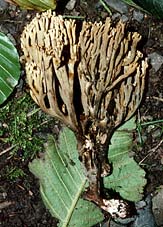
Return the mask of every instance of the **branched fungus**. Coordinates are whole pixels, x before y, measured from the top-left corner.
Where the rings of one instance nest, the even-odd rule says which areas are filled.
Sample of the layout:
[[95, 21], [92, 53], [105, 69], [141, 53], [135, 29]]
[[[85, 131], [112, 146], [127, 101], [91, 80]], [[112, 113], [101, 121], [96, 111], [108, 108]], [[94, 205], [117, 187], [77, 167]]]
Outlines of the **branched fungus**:
[[[53, 116], [58, 118], [75, 132], [78, 143], [79, 157], [85, 167], [89, 183], [89, 189], [86, 193], [85, 197], [90, 200], [96, 202], [99, 206], [113, 214], [114, 213], [120, 217], [126, 217], [126, 209], [119, 200], [106, 200], [101, 197], [101, 177], [105, 176], [109, 174], [109, 166], [107, 158], [107, 150], [113, 131], [122, 123], [128, 120], [134, 113], [140, 104], [142, 97], [144, 88], [147, 65], [147, 60], [143, 58], [143, 54], [137, 50], [137, 45], [141, 38], [139, 34], [135, 32], [127, 32], [125, 24], [120, 21], [114, 25], [108, 17], [104, 23], [81, 22], [74, 20], [65, 19], [61, 16], [57, 16], [49, 11], [35, 17], [30, 24], [26, 26], [21, 38], [21, 43], [26, 63], [26, 73], [31, 95], [35, 101], [44, 111]], [[111, 211], [116, 207], [116, 212]]]

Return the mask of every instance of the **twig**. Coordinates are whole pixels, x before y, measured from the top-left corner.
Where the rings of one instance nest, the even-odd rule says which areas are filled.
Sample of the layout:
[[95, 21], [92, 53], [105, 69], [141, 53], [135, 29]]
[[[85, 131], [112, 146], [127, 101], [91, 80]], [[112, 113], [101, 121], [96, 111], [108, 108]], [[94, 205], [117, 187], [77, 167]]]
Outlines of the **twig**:
[[10, 147], [6, 149], [1, 152], [0, 151], [0, 156], [1, 156], [11, 150], [18, 145], [16, 144], [14, 145], [13, 145]]
[[155, 147], [148, 151], [148, 153], [139, 163], [140, 166], [144, 161], [146, 158], [147, 160], [147, 157], [151, 155], [155, 152], [156, 152], [159, 147], [160, 147], [163, 142], [163, 138]]
[[17, 24], [17, 23], [22, 24], [22, 21], [11, 20], [7, 19], [0, 19], [0, 22], [8, 23], [12, 23]]
[[31, 111], [32, 112], [27, 113], [27, 117], [30, 117], [35, 114], [39, 111], [41, 110], [41, 108], [37, 108]]
[[163, 102], [163, 98], [157, 97], [156, 96], [152, 96], [153, 99]]
[[7, 201], [0, 203], [0, 210], [5, 208], [13, 204], [13, 202]]
[[63, 15], [63, 18], [69, 19], [73, 19], [84, 20], [85, 18], [85, 16], [79, 16], [67, 15]]

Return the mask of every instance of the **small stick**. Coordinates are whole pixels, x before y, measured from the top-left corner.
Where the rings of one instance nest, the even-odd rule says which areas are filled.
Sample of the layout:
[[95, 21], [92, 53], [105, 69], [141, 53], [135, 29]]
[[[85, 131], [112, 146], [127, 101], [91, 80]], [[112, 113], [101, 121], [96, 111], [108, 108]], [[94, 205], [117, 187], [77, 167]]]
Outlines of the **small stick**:
[[13, 204], [13, 202], [7, 201], [0, 203], [0, 210], [5, 208]]
[[163, 102], [163, 98], [152, 96], [153, 99]]
[[68, 19], [73, 19], [84, 20], [86, 18], [84, 16], [80, 16], [68, 15], [63, 15], [63, 18]]
[[1, 156], [11, 150], [18, 145], [16, 144], [14, 145], [13, 145], [10, 147], [6, 149], [1, 152], [0, 151], [0, 156]]
[[27, 117], [30, 117], [35, 114], [42, 109], [40, 108], [38, 108], [31, 111], [32, 112], [27, 113]]
[[143, 163], [145, 159], [148, 159], [146, 158], [152, 154], [152, 153], [156, 152], [156, 151], [161, 145], [163, 142], [163, 138], [155, 147], [150, 150], [149, 151], [147, 155], [139, 162], [139, 165]]

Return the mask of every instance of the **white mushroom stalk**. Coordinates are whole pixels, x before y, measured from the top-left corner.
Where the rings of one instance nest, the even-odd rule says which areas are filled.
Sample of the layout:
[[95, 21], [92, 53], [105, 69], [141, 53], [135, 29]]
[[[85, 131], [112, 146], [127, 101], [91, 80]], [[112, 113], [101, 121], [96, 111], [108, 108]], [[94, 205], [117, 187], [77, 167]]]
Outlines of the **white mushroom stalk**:
[[[137, 45], [141, 38], [139, 34], [135, 32], [127, 32], [126, 25], [120, 21], [117, 24], [113, 25], [110, 18], [106, 19], [105, 23], [99, 22], [80, 22], [72, 19], [68, 20], [54, 14], [49, 11], [35, 17], [32, 21], [24, 30], [21, 39], [21, 43], [24, 54], [27, 79], [31, 95], [35, 102], [47, 113], [57, 118], [74, 131], [76, 135], [78, 143], [79, 157], [85, 167], [87, 176], [89, 181], [89, 188], [84, 197], [95, 202], [101, 207], [111, 213], [109, 207], [116, 204], [116, 210], [120, 211], [121, 200], [117, 206], [117, 200], [114, 202], [109, 202], [101, 197], [101, 187], [100, 182], [102, 177], [109, 174], [109, 166], [107, 158], [107, 150], [113, 131], [121, 124], [129, 119], [136, 111], [142, 99], [145, 83], [145, 77], [148, 64], [142, 53], [137, 49]], [[122, 217], [126, 216], [127, 212], [122, 205], [123, 211], [118, 213], [117, 216]]]

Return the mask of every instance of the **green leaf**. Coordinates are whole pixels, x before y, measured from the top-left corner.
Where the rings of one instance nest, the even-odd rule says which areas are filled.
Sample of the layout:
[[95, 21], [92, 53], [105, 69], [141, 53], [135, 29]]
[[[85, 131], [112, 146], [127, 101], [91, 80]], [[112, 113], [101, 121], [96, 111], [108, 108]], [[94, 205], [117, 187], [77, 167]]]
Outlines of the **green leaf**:
[[12, 92], [15, 86], [17, 85], [19, 77], [20, 77], [20, 70], [19, 57], [16, 49], [12, 43], [10, 41], [7, 36], [6, 36], [2, 33], [0, 33], [0, 104], [2, 104], [8, 97]]
[[122, 0], [127, 3], [128, 3], [128, 4], [138, 8], [141, 9], [141, 8], [147, 12], [151, 13], [153, 15], [157, 16], [159, 18], [163, 18], [163, 0]]
[[46, 145], [46, 151], [44, 159], [37, 159], [30, 163], [29, 167], [32, 172], [40, 179], [40, 190], [42, 198], [46, 206], [50, 211], [53, 216], [59, 219], [60, 223], [59, 224], [60, 227], [64, 227], [68, 226], [73, 227], [90, 227], [103, 220], [103, 216], [99, 208], [92, 203], [85, 201], [81, 198], [81, 194], [84, 190], [86, 186], [86, 178], [83, 173], [83, 170], [80, 163], [78, 159], [78, 153], [76, 147], [76, 141], [75, 136], [73, 132], [66, 128], [60, 133], [59, 146], [55, 141], [53, 137], [49, 137], [48, 142]]
[[[99, 208], [92, 203], [84, 200], [81, 198], [82, 192], [86, 189], [87, 183], [86, 177], [84, 176], [82, 167], [80, 162], [78, 159], [78, 154], [76, 146], [76, 139], [74, 133], [67, 128], [65, 128], [60, 134], [59, 143], [55, 142], [54, 138], [50, 136], [46, 145], [46, 151], [43, 158], [33, 160], [29, 167], [31, 171], [40, 181], [40, 191], [44, 203], [54, 217], [59, 218], [59, 227], [90, 227], [103, 220], [103, 216]], [[113, 165], [113, 172], [111, 176], [104, 178], [105, 187], [115, 190], [120, 193], [123, 198], [133, 201], [138, 201], [141, 197], [146, 180], [144, 179], [145, 173], [132, 158], [130, 158], [128, 153], [131, 149], [132, 141], [132, 133], [135, 128], [135, 118], [133, 118], [118, 129], [114, 134], [111, 141], [109, 158]]]
[[130, 152], [132, 148], [133, 138], [133, 131], [136, 127], [135, 121], [135, 117], [131, 119], [118, 129], [114, 134], [111, 140], [111, 144], [109, 147], [109, 160], [112, 164], [113, 170], [112, 174], [104, 179], [105, 185], [105, 187], [115, 190], [117, 192], [119, 192], [122, 197], [122, 198], [126, 199], [130, 201], [139, 201], [142, 197], [143, 193], [143, 189], [146, 183], [145, 175], [145, 171], [139, 167], [139, 165], [135, 162], [133, 158], [129, 157], [129, 152]]
[[56, 7], [56, 0], [25, 0], [27, 1], [21, 0], [14, 0], [10, 1], [18, 5], [23, 8], [33, 10], [44, 11], [49, 9], [53, 9], [53, 11]]

